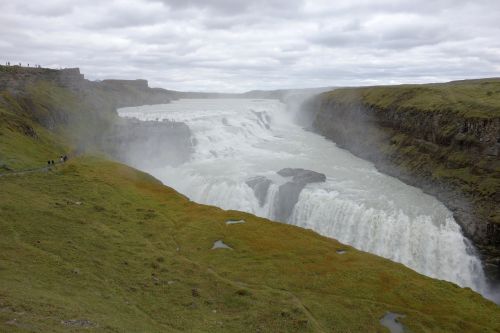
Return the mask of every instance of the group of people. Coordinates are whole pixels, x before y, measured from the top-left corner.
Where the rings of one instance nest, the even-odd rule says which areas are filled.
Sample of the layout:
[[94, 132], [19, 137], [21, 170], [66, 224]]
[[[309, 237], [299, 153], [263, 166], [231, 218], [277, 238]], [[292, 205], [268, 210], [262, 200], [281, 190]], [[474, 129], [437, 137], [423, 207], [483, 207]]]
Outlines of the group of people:
[[[41, 65], [34, 65], [34, 68], [41, 68]], [[11, 66], [11, 63], [10, 62], [6, 62], [5, 66], [6, 65], [7, 66]], [[21, 62], [20, 64], [19, 62], [18, 66], [22, 66]], [[30, 67], [30, 65], [28, 62], [27, 67]]]
[[[68, 158], [67, 155], [61, 155], [59, 159], [59, 162], [62, 163], [66, 162]], [[50, 166], [55, 165], [55, 161], [53, 160], [48, 160], [47, 162], [48, 166]]]

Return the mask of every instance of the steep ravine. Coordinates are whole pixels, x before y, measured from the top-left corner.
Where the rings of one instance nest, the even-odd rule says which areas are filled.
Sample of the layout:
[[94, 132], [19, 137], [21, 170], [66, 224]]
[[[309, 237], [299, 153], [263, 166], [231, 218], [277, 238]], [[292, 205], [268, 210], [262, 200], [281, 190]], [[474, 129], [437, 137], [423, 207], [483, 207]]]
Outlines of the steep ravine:
[[500, 135], [500, 79], [465, 81], [431, 85], [358, 88], [341, 89], [319, 95], [304, 104], [302, 119], [309, 119], [304, 124], [355, 154], [374, 163], [384, 173], [394, 176], [435, 196], [452, 211], [456, 220], [461, 226], [465, 235], [472, 240], [481, 253], [487, 275], [494, 280], [500, 280], [500, 182], [499, 149]]

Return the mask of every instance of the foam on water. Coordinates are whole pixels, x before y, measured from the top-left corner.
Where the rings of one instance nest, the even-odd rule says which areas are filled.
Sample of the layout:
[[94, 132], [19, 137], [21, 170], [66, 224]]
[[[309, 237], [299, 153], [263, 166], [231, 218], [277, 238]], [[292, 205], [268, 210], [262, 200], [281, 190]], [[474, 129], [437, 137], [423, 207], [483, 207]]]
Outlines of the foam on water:
[[[214, 100], [180, 100], [170, 104], [119, 109], [120, 115], [145, 120], [166, 119], [185, 122], [190, 128], [194, 137], [195, 149], [191, 160], [175, 168], [167, 166], [160, 168], [145, 168], [152, 174], [196, 202], [215, 205], [225, 209], [241, 210], [272, 219], [279, 185], [287, 181], [275, 173], [285, 167], [310, 169], [327, 175], [326, 183], [309, 184], [302, 191], [290, 217], [284, 222], [311, 229], [362, 250], [371, 252], [401, 263], [425, 275], [454, 282], [460, 285], [469, 287], [484, 294], [487, 288], [480, 260], [474, 254], [474, 248], [462, 234], [450, 211], [436, 199], [391, 177], [379, 173], [372, 164], [356, 157], [320, 136], [304, 130], [292, 121], [283, 104], [275, 100], [218, 99]], [[245, 182], [254, 176], [265, 176], [273, 182], [269, 188], [265, 203], [261, 206], [253, 191]], [[144, 160], [137, 164], [144, 167]]]

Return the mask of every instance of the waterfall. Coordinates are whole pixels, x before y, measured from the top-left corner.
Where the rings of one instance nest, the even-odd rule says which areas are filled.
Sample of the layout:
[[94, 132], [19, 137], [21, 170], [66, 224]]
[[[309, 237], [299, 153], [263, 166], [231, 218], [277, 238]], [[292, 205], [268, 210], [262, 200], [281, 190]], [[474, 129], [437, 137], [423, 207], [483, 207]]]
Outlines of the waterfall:
[[[303, 188], [289, 217], [283, 222], [314, 230], [319, 233], [355, 247], [401, 263], [427, 276], [450, 281], [485, 294], [487, 288], [481, 264], [472, 245], [462, 234], [450, 211], [435, 198], [392, 177], [379, 173], [372, 164], [356, 157], [320, 136], [305, 130], [293, 122], [284, 105], [275, 100], [225, 99], [201, 99], [197, 100], [180, 100], [169, 104], [119, 109], [120, 116], [145, 120], [166, 119], [186, 123], [192, 132], [195, 148], [191, 160], [174, 168], [166, 160], [164, 166], [144, 167], [144, 160], [137, 164], [170, 186], [199, 203], [215, 205], [225, 209], [241, 210], [272, 219], [276, 217], [276, 205], [279, 187], [290, 180], [277, 174], [281, 168], [301, 168], [326, 174], [326, 182], [308, 184]], [[269, 183], [264, 201], [260, 202], [247, 180], [257, 176], [265, 178]]]

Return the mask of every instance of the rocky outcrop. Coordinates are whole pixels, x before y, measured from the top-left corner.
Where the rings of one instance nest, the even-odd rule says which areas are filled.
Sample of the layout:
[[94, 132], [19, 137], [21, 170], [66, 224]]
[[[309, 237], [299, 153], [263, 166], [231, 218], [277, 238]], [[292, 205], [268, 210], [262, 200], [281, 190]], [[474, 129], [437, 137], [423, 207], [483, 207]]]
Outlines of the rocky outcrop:
[[[273, 219], [284, 222], [286, 222], [291, 215], [295, 206], [298, 201], [301, 192], [307, 184], [313, 183], [324, 182], [327, 180], [325, 175], [314, 171], [298, 168], [285, 168], [278, 171], [277, 174], [286, 179], [285, 182], [280, 185], [277, 193], [274, 198], [274, 202], [271, 203]], [[254, 194], [258, 201], [260, 206], [264, 206], [268, 196], [269, 189], [273, 181], [266, 177], [262, 176], [256, 176], [247, 180], [246, 183], [254, 192]]]
[[260, 207], [261, 206], [263, 206], [267, 198], [268, 191], [272, 181], [265, 177], [261, 176], [256, 176], [258, 177], [254, 177], [247, 180], [246, 183], [249, 187], [253, 189], [255, 197], [258, 199]]
[[58, 85], [70, 88], [77, 90], [81, 87], [85, 80], [83, 74], [81, 74], [78, 68], [70, 68], [59, 70], [45, 68], [10, 66], [0, 66], [0, 91], [8, 91], [12, 93], [21, 93], [26, 90], [27, 87], [41, 81], [52, 82]]
[[289, 181], [279, 187], [277, 197], [274, 203], [274, 218], [280, 221], [287, 221], [293, 211], [293, 209], [298, 201], [301, 192], [306, 185], [310, 183], [322, 182], [326, 182], [326, 175], [313, 171], [297, 168], [296, 169], [290, 168], [286, 168], [277, 172], [280, 176], [287, 178], [291, 178]]
[[[500, 279], [500, 166], [499, 162], [500, 140], [500, 91], [500, 80], [491, 79], [476, 82], [452, 83], [445, 85], [342, 89], [320, 95], [305, 104], [303, 119], [309, 120], [308, 125], [314, 130], [361, 157], [374, 162], [379, 170], [396, 177], [435, 196], [452, 211], [456, 220], [461, 226], [466, 236], [473, 240], [483, 257], [486, 270], [490, 278]], [[487, 92], [497, 90], [497, 101]], [[484, 105], [479, 104], [482, 96], [489, 96]]]

